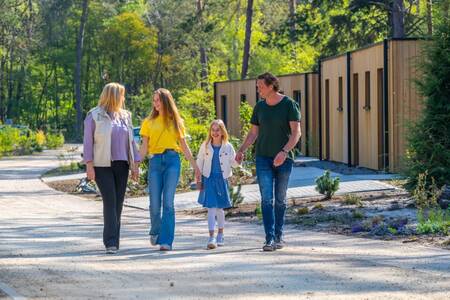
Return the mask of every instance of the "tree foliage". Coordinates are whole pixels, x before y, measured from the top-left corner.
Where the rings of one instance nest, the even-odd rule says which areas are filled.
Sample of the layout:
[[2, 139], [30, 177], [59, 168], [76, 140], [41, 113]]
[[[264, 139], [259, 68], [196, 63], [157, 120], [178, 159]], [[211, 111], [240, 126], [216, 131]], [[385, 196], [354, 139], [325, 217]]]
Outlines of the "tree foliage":
[[[80, 109], [83, 115], [97, 103], [100, 92], [105, 83], [116, 80], [127, 87], [127, 108], [131, 110], [137, 123], [150, 112], [152, 91], [159, 87], [169, 88], [180, 102], [188, 101], [185, 95], [196, 97], [201, 90], [210, 96], [213, 81], [239, 79], [243, 70], [246, 26], [248, 18], [247, 1], [241, 0], [91, 0], [49, 1], [27, 0], [0, 0], [0, 121], [27, 125], [34, 129], [61, 130], [69, 140], [81, 138], [74, 129], [77, 116], [75, 91], [80, 91]], [[251, 35], [249, 40], [247, 77], [254, 77], [261, 72], [270, 71], [276, 74], [309, 71], [315, 68], [317, 58], [353, 49], [391, 36], [391, 23], [390, 1], [324, 0], [318, 1], [253, 0]], [[427, 34], [430, 15], [435, 23], [449, 14], [439, 11], [448, 6], [447, 0], [437, 1], [429, 11], [425, 1], [403, 1], [405, 34], [411, 36]], [[75, 71], [77, 63], [77, 41], [82, 20], [84, 3], [88, 3], [79, 73]], [[209, 114], [214, 115], [213, 105], [209, 105]], [[79, 85], [75, 79], [76, 74], [80, 74]]]

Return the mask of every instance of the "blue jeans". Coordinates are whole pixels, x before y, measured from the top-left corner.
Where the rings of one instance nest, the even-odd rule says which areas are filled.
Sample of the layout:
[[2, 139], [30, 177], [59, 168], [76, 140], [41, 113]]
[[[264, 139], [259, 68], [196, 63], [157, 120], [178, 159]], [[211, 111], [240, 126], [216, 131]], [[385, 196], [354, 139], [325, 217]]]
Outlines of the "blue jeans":
[[[286, 207], [286, 196], [290, 174], [291, 174], [293, 163], [292, 159], [286, 159], [284, 163], [280, 166], [276, 167], [273, 166], [273, 158], [270, 157], [256, 156], [256, 171], [261, 197], [261, 206], [264, 226], [266, 237], [266, 242], [273, 240], [282, 238]], [[275, 206], [273, 203], [275, 197]]]
[[[150, 159], [148, 176], [150, 204], [149, 208], [151, 224], [150, 231], [150, 235], [158, 235], [157, 244], [163, 245], [164, 244], [171, 246], [174, 240], [175, 224], [175, 220], [174, 199], [177, 185], [179, 179], [181, 166], [179, 154], [172, 150], [167, 150], [162, 154], [156, 154]], [[162, 216], [161, 213], [161, 205], [162, 207]]]

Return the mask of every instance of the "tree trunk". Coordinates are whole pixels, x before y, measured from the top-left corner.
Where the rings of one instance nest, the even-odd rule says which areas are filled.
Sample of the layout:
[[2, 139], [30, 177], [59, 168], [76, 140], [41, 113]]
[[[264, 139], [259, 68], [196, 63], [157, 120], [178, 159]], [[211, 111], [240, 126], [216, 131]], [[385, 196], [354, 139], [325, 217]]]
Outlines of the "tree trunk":
[[28, 12], [27, 29], [28, 40], [31, 41], [33, 33], [33, 23], [34, 19], [33, 6], [32, 0], [28, 0]]
[[4, 107], [5, 103], [4, 92], [4, 75], [5, 71], [6, 59], [3, 55], [1, 58], [0, 65], [0, 120], [3, 124], [5, 121], [5, 111]]
[[[7, 107], [6, 114], [6, 118], [12, 119], [14, 116], [14, 105], [13, 94], [14, 80], [13, 71], [14, 73], [13, 67], [13, 63], [15, 58], [14, 55], [15, 54], [13, 50], [12, 46], [11, 46], [9, 58], [8, 82]], [[14, 40], [13, 39], [13, 43], [10, 44], [14, 44]]]
[[48, 79], [52, 76], [51, 71], [49, 74], [48, 69], [46, 65], [45, 70], [45, 78], [43, 83], [42, 88], [36, 109], [35, 114], [36, 118], [35, 127], [39, 129], [41, 129], [42, 124], [42, 120], [41, 119], [40, 114], [44, 115], [43, 110], [46, 110], [46, 108], [42, 106], [42, 101], [44, 98], [45, 93], [47, 89], [48, 83]]
[[296, 25], [295, 21], [296, 5], [296, 0], [289, 0], [289, 17], [290, 33], [290, 37], [291, 43], [294, 43], [296, 39]]
[[241, 79], [245, 79], [247, 77], [249, 61], [250, 53], [250, 48], [251, 36], [252, 28], [253, 6], [253, 0], [248, 0], [247, 2], [246, 19], [246, 25], [245, 38], [244, 45], [243, 62], [242, 66]]
[[[207, 53], [204, 44], [204, 37], [200, 36], [199, 43], [200, 60], [201, 70], [201, 80], [200, 78], [201, 87], [204, 91], [208, 92], [209, 91], [208, 84], [208, 76]], [[202, 0], [197, 0], [197, 13], [199, 21], [201, 25], [201, 29], [203, 29], [203, 16], [204, 4]]]
[[59, 108], [60, 104], [59, 91], [58, 76], [56, 63], [53, 64], [54, 80], [54, 94], [55, 108], [55, 112], [56, 126], [58, 130], [60, 129], [60, 125]]
[[162, 61], [163, 52], [162, 37], [162, 28], [159, 28], [158, 26], [157, 38], [158, 42], [158, 46], [157, 50], [158, 56], [156, 65], [155, 72], [153, 79], [153, 87], [155, 90], [159, 87], [161, 87], [158, 83], [159, 74], [161, 73]]
[[21, 64], [20, 69], [20, 75], [17, 81], [16, 93], [15, 100], [16, 116], [19, 117], [20, 117], [20, 110], [21, 102], [23, 98], [24, 90], [24, 84], [26, 80], [25, 64]]
[[237, 0], [236, 14], [234, 22], [235, 22], [234, 34], [232, 44], [232, 55], [233, 53], [232, 60], [233, 60], [231, 65], [230, 63], [230, 71], [228, 75], [228, 79], [230, 80], [234, 80], [239, 78], [239, 73], [238, 69], [239, 63], [239, 51], [238, 47], [239, 43], [238, 37], [239, 29], [239, 25], [241, 6], [241, 0]]
[[443, 13], [444, 23], [450, 24], [449, 19], [450, 2], [450, 0], [444, 0], [444, 3], [442, 5], [443, 9]]
[[201, 46], [200, 47], [200, 53], [201, 73], [201, 87], [204, 91], [208, 92], [209, 91], [208, 82], [208, 78], [207, 59], [207, 53], [205, 47]]
[[89, 0], [83, 0], [82, 11], [76, 44], [76, 61], [74, 81], [75, 89], [75, 96], [76, 104], [75, 102], [76, 112], [76, 126], [75, 131], [76, 135], [76, 139], [81, 139], [82, 124], [83, 118], [82, 104], [81, 85], [81, 66], [83, 53], [84, 39], [85, 26], [87, 21]]
[[432, 14], [432, 0], [426, 0], [426, 4], [427, 18], [426, 16], [427, 21], [428, 35], [431, 36], [432, 36], [433, 32]]
[[[86, 62], [86, 75], [84, 79], [84, 91], [85, 99], [88, 100], [89, 98], [89, 86], [90, 80], [89, 73], [90, 75], [91, 58], [91, 54], [90, 47], [88, 47], [88, 52]], [[84, 105], [86, 106], [90, 107], [90, 103], [88, 103]]]
[[395, 38], [404, 38], [405, 36], [404, 23], [404, 13], [403, 0], [394, 0], [392, 4], [392, 37]]

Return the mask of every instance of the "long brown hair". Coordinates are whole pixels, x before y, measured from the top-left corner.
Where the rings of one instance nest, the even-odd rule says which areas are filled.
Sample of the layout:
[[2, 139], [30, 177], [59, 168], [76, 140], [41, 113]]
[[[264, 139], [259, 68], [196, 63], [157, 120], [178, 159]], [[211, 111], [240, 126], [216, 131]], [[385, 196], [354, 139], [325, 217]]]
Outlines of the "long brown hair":
[[[184, 127], [183, 121], [179, 113], [172, 95], [169, 90], [162, 88], [158, 88], [154, 93], [154, 95], [157, 95], [161, 101], [161, 116], [165, 125], [169, 127], [173, 126], [180, 137], [181, 137]], [[149, 117], [150, 121], [156, 118], [160, 115], [160, 112], [153, 108]]]

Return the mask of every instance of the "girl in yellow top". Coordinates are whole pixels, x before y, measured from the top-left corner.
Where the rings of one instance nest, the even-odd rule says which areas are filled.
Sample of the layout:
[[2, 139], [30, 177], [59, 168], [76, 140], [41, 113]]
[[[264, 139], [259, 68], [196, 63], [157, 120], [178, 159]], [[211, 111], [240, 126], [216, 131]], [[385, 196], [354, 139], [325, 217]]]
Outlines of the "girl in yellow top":
[[167, 89], [161, 88], [155, 91], [153, 98], [153, 108], [150, 116], [145, 119], [142, 124], [140, 133], [142, 137], [142, 142], [140, 150], [141, 158], [150, 155], [148, 178], [149, 187], [150, 207], [149, 206], [151, 223], [150, 234], [150, 241], [152, 245], [160, 245], [160, 250], [165, 251], [171, 250], [174, 238], [175, 226], [174, 197], [180, 174], [181, 166], [179, 153], [182, 152], [195, 171], [196, 180], [200, 180], [201, 176], [200, 171], [185, 140], [185, 131], [183, 123], [171, 94]]

